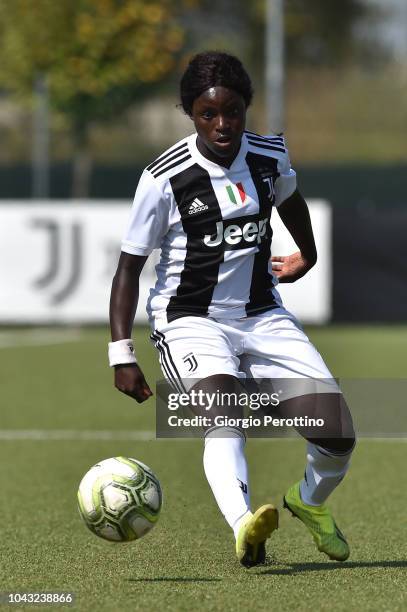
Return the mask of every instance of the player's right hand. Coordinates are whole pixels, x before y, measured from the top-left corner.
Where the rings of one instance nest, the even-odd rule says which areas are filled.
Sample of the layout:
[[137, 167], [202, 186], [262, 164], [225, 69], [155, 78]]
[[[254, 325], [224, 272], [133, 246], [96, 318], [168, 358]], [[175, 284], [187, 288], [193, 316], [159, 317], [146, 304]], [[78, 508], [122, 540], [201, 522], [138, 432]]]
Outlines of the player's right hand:
[[124, 364], [115, 366], [115, 387], [120, 391], [133, 398], [139, 403], [143, 402], [153, 395], [152, 391], [146, 381], [143, 373], [139, 366], [133, 363], [134, 364]]

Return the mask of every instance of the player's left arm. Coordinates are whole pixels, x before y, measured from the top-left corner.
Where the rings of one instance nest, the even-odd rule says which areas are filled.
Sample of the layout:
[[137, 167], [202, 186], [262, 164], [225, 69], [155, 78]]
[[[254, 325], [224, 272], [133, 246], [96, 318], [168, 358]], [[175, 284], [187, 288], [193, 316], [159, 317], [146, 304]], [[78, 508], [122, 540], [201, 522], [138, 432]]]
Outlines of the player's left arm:
[[280, 217], [300, 250], [290, 255], [282, 256], [276, 255], [271, 258], [273, 272], [282, 283], [294, 282], [306, 274], [315, 264], [317, 260], [317, 252], [308, 207], [300, 192], [296, 189], [290, 196], [279, 205], [277, 209]]

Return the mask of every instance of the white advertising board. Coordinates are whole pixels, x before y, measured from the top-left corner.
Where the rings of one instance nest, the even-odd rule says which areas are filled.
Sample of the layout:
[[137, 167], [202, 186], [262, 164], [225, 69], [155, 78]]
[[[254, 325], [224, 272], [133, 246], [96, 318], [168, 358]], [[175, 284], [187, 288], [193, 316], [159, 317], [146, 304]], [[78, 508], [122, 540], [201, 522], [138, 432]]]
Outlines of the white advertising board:
[[[0, 206], [0, 324], [103, 323], [107, 321], [110, 289], [120, 250], [120, 241], [130, 210], [130, 203], [106, 201], [79, 202], [70, 200], [41, 202], [1, 201]], [[328, 320], [330, 315], [331, 274], [330, 259], [330, 209], [324, 202], [314, 202], [310, 207], [320, 255], [318, 266], [294, 286], [281, 285], [281, 293], [287, 306], [303, 321], [317, 323]], [[160, 253], [154, 252], [150, 257], [143, 272], [140, 285], [140, 299], [137, 318], [140, 322], [146, 320], [145, 305], [149, 290], [154, 283], [154, 267]], [[276, 212], [273, 221], [274, 237], [273, 250], [274, 254], [286, 254], [293, 251], [286, 230], [277, 223]]]
[[[305, 276], [294, 283], [281, 283], [277, 287], [286, 308], [292, 312], [304, 323], [322, 324], [330, 320], [332, 313], [332, 216], [331, 206], [325, 200], [308, 200], [309, 209], [318, 253], [318, 260], [316, 266], [308, 272]], [[273, 230], [272, 255], [287, 255], [298, 250], [291, 236], [283, 224], [277, 212], [273, 210], [271, 223]]]

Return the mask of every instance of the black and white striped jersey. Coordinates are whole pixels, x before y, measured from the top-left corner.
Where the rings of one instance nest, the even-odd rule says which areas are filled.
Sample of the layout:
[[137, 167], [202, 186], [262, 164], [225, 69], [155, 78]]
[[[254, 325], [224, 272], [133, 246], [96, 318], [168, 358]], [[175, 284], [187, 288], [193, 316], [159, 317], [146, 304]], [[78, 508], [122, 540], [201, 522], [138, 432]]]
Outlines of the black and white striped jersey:
[[137, 188], [129, 221], [122, 243], [122, 251], [130, 254], [147, 256], [156, 248], [161, 248], [161, 258], [156, 268], [157, 283], [150, 293], [148, 308], [149, 320], [158, 319], [168, 322], [183, 316], [210, 316], [216, 318], [242, 318], [281, 305], [270, 263], [272, 232], [270, 225], [272, 206], [278, 206], [293, 193], [296, 187], [296, 176], [290, 165], [287, 149], [281, 136], [262, 136], [246, 131], [243, 136], [240, 150], [229, 170], [208, 160], [197, 150], [196, 133], [178, 142], [159, 157], [144, 170]]

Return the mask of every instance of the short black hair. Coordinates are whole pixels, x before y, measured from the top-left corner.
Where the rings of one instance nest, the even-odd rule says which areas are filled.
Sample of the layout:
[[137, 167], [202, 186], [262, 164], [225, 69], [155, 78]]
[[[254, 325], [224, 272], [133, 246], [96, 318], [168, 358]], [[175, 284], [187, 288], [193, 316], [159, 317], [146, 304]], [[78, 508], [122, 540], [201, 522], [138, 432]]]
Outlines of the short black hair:
[[194, 100], [209, 88], [217, 86], [223, 86], [236, 92], [242, 96], [245, 102], [247, 108], [250, 104], [253, 96], [253, 90], [250, 78], [238, 57], [219, 51], [206, 51], [197, 54], [192, 58], [183, 75], [180, 82], [180, 94], [182, 107], [186, 114], [192, 116], [192, 108]]

